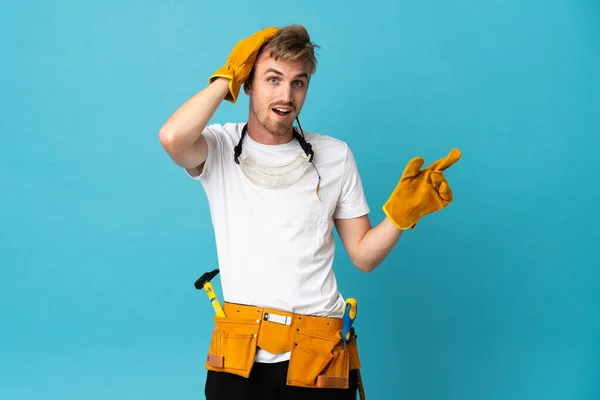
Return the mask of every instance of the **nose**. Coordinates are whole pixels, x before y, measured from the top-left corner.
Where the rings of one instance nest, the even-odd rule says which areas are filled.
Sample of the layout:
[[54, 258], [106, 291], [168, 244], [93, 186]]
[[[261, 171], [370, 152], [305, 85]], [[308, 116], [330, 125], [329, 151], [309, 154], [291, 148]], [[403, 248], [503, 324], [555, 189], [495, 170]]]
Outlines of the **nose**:
[[280, 101], [285, 102], [292, 103], [293, 101], [293, 93], [292, 88], [288, 85], [282, 85], [279, 87], [279, 91], [278, 96]]

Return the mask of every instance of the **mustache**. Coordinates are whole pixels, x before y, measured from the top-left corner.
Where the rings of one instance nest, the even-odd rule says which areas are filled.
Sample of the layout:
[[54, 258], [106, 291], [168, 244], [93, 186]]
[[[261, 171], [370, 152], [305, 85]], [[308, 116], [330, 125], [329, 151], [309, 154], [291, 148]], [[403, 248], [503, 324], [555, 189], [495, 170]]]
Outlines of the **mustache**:
[[296, 111], [296, 107], [293, 103], [287, 102], [281, 103], [283, 102], [279, 102], [277, 103], [273, 103], [271, 106], [270, 104], [270, 108], [282, 107], [286, 107], [291, 109], [292, 111]]

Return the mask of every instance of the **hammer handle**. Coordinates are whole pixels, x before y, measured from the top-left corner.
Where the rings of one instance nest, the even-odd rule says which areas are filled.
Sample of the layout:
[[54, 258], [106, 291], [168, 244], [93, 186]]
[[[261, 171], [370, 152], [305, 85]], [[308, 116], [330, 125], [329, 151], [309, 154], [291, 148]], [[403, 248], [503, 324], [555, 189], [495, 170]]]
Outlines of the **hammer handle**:
[[223, 318], [225, 317], [225, 314], [221, 306], [215, 293], [211, 283], [207, 281], [204, 285], [204, 289], [206, 293], [217, 316]]

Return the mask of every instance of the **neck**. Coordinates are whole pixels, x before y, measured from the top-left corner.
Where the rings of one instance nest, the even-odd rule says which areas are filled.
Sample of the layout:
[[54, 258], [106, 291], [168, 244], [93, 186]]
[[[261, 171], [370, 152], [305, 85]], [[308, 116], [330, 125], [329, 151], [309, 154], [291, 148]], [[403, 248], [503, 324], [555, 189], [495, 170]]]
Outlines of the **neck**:
[[286, 144], [294, 139], [293, 126], [288, 129], [284, 135], [275, 135], [266, 130], [255, 117], [252, 113], [250, 113], [248, 121], [247, 135], [251, 137], [254, 141], [261, 144], [270, 145], [275, 145]]

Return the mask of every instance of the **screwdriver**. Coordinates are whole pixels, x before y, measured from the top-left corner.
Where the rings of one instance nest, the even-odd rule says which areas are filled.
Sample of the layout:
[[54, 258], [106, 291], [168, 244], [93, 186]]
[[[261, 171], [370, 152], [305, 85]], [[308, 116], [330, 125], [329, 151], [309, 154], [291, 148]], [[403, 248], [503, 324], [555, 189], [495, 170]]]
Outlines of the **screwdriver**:
[[348, 298], [345, 303], [345, 309], [343, 317], [343, 328], [342, 333], [343, 347], [345, 351], [346, 343], [350, 341], [351, 337], [351, 329], [354, 321], [357, 315], [357, 303], [356, 299], [352, 298]]

